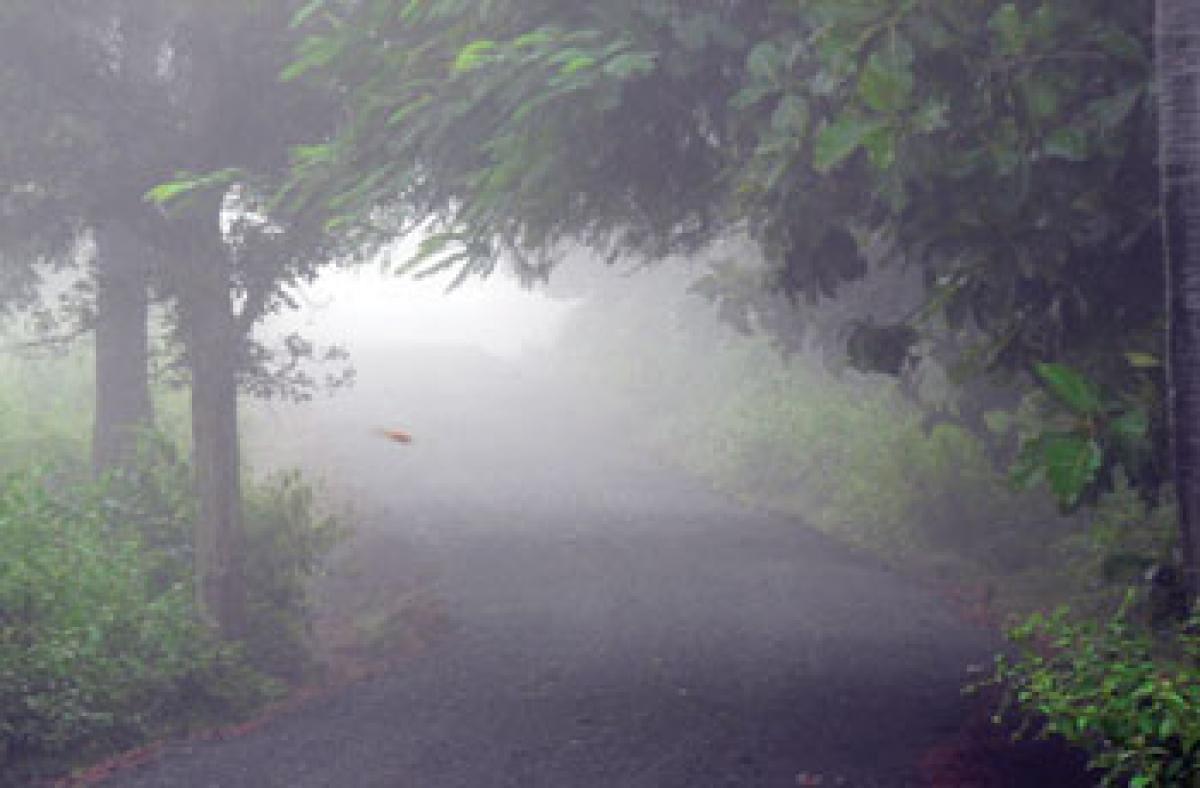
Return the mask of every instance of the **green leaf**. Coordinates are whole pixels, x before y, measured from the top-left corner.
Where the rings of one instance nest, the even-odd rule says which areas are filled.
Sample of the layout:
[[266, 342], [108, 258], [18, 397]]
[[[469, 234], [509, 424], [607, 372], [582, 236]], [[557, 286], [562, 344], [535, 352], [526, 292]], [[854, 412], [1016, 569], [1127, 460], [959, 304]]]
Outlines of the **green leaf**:
[[807, 130], [809, 116], [807, 103], [800, 97], [793, 94], [787, 94], [782, 97], [772, 116], [771, 124], [773, 129], [780, 133], [796, 137], [803, 136]]
[[1145, 439], [1149, 431], [1149, 417], [1145, 410], [1139, 408], [1135, 408], [1124, 413], [1111, 421], [1108, 425], [1109, 432], [1119, 439], [1128, 442], [1137, 442]]
[[582, 70], [593, 67], [596, 63], [595, 57], [585, 54], [576, 54], [560, 67], [559, 73], [565, 76], [574, 74]]
[[1046, 436], [1042, 444], [1042, 451], [1046, 469], [1046, 477], [1052, 491], [1062, 504], [1072, 506], [1076, 503], [1086, 487], [1094, 480], [1103, 460], [1100, 446], [1094, 440], [1076, 433], [1054, 433]]
[[1099, 47], [1106, 53], [1116, 58], [1136, 63], [1143, 63], [1147, 61], [1147, 52], [1142, 42], [1119, 27], [1112, 24], [1098, 25], [1091, 37]]
[[994, 34], [1000, 49], [1008, 54], [1018, 54], [1025, 48], [1026, 32], [1017, 7], [1015, 3], [1008, 2], [1000, 5], [990, 18], [988, 22], [988, 27]]
[[481, 39], [472, 42], [459, 50], [452, 67], [453, 73], [463, 73], [471, 71], [483, 65], [497, 49], [497, 44], [494, 40]]
[[1015, 418], [1012, 413], [1002, 410], [988, 410], [983, 415], [983, 420], [986, 427], [990, 432], [999, 435], [1008, 432], [1012, 427], [1015, 422]]
[[290, 150], [293, 163], [301, 165], [329, 161], [332, 157], [333, 146], [327, 142], [322, 144], [295, 145]]
[[206, 189], [227, 187], [236, 180], [244, 175], [242, 170], [235, 168], [228, 168], [201, 175], [178, 173], [175, 181], [157, 185], [148, 190], [142, 197], [147, 201], [163, 206]]
[[603, 70], [606, 74], [622, 79], [644, 76], [653, 72], [656, 67], [656, 58], [652, 53], [636, 52], [625, 52], [614, 57], [604, 64]]
[[548, 43], [553, 39], [553, 35], [551, 31], [545, 28], [542, 28], [526, 33], [512, 40], [511, 45], [516, 49], [525, 49], [534, 47]]
[[911, 99], [914, 83], [914, 79], [911, 67], [904, 57], [896, 55], [891, 49], [873, 52], [862, 71], [858, 85], [858, 93], [869, 108], [882, 113], [893, 113], [899, 111], [908, 105]]
[[948, 127], [948, 121], [949, 105], [944, 99], [932, 98], [923, 103], [913, 116], [913, 124], [918, 131], [924, 133], [931, 133]]
[[307, 36], [298, 48], [299, 58], [281, 71], [279, 79], [284, 82], [292, 81], [313, 69], [327, 65], [339, 54], [341, 47], [337, 39], [325, 36]]
[[752, 76], [765, 80], [774, 80], [780, 73], [783, 61], [783, 57], [777, 45], [771, 41], [763, 41], [756, 45], [749, 54], [747, 60], [747, 69]]
[[295, 29], [307, 22], [313, 15], [322, 9], [329, 0], [308, 0], [308, 2], [293, 14], [290, 28]]
[[424, 95], [417, 99], [409, 102], [392, 112], [387, 120], [386, 125], [390, 127], [398, 125], [414, 113], [427, 106], [433, 101], [432, 97], [428, 95]]
[[310, 0], [294, 14], [290, 22], [290, 27], [294, 29], [301, 26], [318, 11], [325, 7], [327, 0]]
[[1162, 364], [1161, 360], [1152, 354], [1139, 352], [1129, 352], [1124, 355], [1126, 359], [1134, 368], [1147, 369], [1160, 368]]
[[843, 162], [857, 150], [868, 135], [879, 130], [883, 124], [879, 121], [844, 114], [821, 129], [816, 138], [813, 157], [813, 167], [824, 174]]
[[1108, 130], [1116, 128], [1126, 121], [1141, 97], [1145, 90], [1143, 85], [1138, 86], [1120, 91], [1112, 96], [1094, 100], [1088, 103], [1087, 108], [1088, 115], [1103, 129]]
[[190, 180], [171, 182], [157, 185], [146, 192], [144, 198], [149, 201], [160, 205], [164, 205], [192, 191], [195, 187], [195, 182]]
[[1048, 79], [1035, 77], [1028, 80], [1023, 86], [1026, 106], [1033, 117], [1039, 120], [1043, 120], [1053, 117], [1059, 112], [1060, 102], [1059, 92], [1055, 84]]
[[1060, 158], [1077, 162], [1086, 160], [1089, 156], [1090, 148], [1087, 132], [1083, 128], [1068, 126], [1054, 130], [1043, 140], [1042, 151], [1046, 156]]
[[1019, 489], [1029, 489], [1035, 486], [1045, 478], [1045, 468], [1042, 458], [1042, 448], [1043, 440], [1040, 438], [1023, 444], [1017, 458], [1009, 469], [1009, 478], [1012, 485]]
[[1061, 364], [1051, 363], [1043, 363], [1035, 365], [1035, 372], [1057, 399], [1073, 411], [1083, 415], [1099, 415], [1103, 408], [1100, 389], [1096, 384], [1071, 368]]
[[867, 151], [871, 162], [877, 170], [886, 171], [894, 164], [896, 157], [896, 148], [897, 142], [895, 133], [891, 127], [885, 125], [881, 125], [864, 136], [862, 144]]
[[768, 96], [778, 92], [778, 88], [772, 85], [761, 83], [757, 83], [746, 86], [733, 95], [729, 102], [731, 108], [735, 110], [744, 110], [757, 104]]

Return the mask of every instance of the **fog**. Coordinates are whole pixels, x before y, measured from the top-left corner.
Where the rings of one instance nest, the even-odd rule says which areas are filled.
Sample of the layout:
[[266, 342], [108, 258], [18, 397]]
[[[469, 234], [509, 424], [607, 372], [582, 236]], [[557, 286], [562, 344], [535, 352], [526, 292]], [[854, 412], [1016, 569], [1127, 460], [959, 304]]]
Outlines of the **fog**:
[[540, 291], [525, 288], [509, 275], [499, 274], [486, 280], [472, 279], [451, 290], [449, 277], [402, 278], [376, 265], [331, 270], [322, 273], [316, 282], [293, 291], [301, 307], [264, 324], [262, 332], [280, 334], [295, 330], [319, 344], [344, 346], [353, 353], [388, 348], [420, 346], [479, 350], [501, 359], [515, 360], [552, 345], [574, 304], [567, 299], [552, 299]]
[[[522, 528], [522, 506], [581, 494], [581, 486], [600, 490], [591, 465], [637, 459], [637, 426], [629, 422], [620, 381], [602, 385], [581, 373], [572, 346], [581, 336], [569, 328], [595, 299], [566, 294], [573, 276], [586, 276], [618, 287], [637, 281], [626, 266], [604, 270], [601, 261], [589, 259], [547, 286], [524, 287], [504, 273], [447, 290], [448, 279], [403, 279], [377, 267], [333, 271], [295, 294], [301, 308], [264, 325], [261, 336], [269, 341], [295, 331], [321, 346], [338, 345], [348, 352], [355, 379], [349, 388], [316, 392], [313, 401], [298, 404], [247, 401], [247, 443], [251, 463], [263, 470], [298, 466], [351, 495], [359, 507], [383, 496], [379, 485], [363, 498], [368, 480], [391, 474], [396, 482], [383, 483], [389, 496], [477, 502], [509, 527]], [[412, 444], [389, 442], [383, 430], [402, 429], [413, 436]], [[471, 518], [476, 526], [491, 516]], [[615, 325], [587, 330], [619, 330]]]
[[[920, 708], [927, 717], [951, 721], [957, 713], [960, 667], [985, 654], [989, 639], [963, 629], [919, 587], [900, 581], [878, 562], [815, 533], [798, 513], [746, 496], [687, 461], [698, 443], [661, 427], [688, 413], [688, 431], [720, 418], [713, 405], [790, 368], [775, 351], [721, 323], [711, 305], [687, 293], [688, 283], [706, 271], [709, 259], [677, 260], [646, 270], [583, 257], [572, 261], [546, 291], [526, 291], [501, 276], [446, 294], [441, 283], [398, 280], [372, 269], [329, 275], [304, 292], [302, 309], [273, 328], [346, 345], [358, 374], [354, 386], [300, 405], [251, 405], [246, 440], [256, 467], [303, 465], [352, 516], [366, 546], [343, 571], [364, 573], [374, 588], [387, 588], [416, 561], [426, 568], [448, 632], [438, 636], [430, 659], [405, 667], [371, 691], [421, 709], [406, 725], [445, 733], [453, 762], [434, 771], [457, 785], [487, 785], [496, 769], [506, 772], [504, 784], [637, 785], [710, 784], [712, 774], [734, 775], [734, 784], [782, 785], [805, 768], [862, 786], [881, 773], [907, 774], [912, 753], [932, 740], [895, 709]], [[407, 770], [426, 771], [420, 733], [402, 743], [378, 728], [356, 732], [355, 754], [385, 749]], [[296, 725], [301, 742], [337, 719], [313, 712]], [[521, 752], [564, 736], [549, 761]], [[815, 353], [792, 362], [834, 381]], [[412, 443], [388, 441], [382, 429], [405, 429]], [[859, 395], [884, 385], [856, 379]], [[739, 353], [751, 353], [750, 367], [731, 365]], [[794, 758], [797, 739], [805, 740], [803, 759]], [[808, 714], [839, 723], [814, 726]]]
[[[510, 788], [876, 787], [1087, 784], [1079, 758], [1050, 743], [1022, 762], [984, 699], [962, 693], [1004, 649], [1001, 619], [1068, 601], [1090, 614], [1114, 606], [1129, 583], [1152, 594], [1174, 562], [1161, 276], [1142, 276], [1163, 254], [1152, 137], [1149, 33], [1115, 12], [1103, 24], [1069, 3], [1020, 4], [822, 3], [250, 3], [6, 0], [0, 3], [0, 331], [6, 346], [0, 372], [0, 781], [136, 786]], [[1109, 747], [1107, 727], [1160, 731], [1165, 753], [1192, 741], [1184, 722], [1100, 723], [1069, 707], [1060, 728]], [[1037, 655], [1018, 704], [1041, 710], [1046, 666]], [[1088, 704], [1115, 685], [1098, 674], [1080, 692]], [[398, 274], [414, 256], [439, 275]], [[1181, 620], [1182, 574], [1166, 583]]]

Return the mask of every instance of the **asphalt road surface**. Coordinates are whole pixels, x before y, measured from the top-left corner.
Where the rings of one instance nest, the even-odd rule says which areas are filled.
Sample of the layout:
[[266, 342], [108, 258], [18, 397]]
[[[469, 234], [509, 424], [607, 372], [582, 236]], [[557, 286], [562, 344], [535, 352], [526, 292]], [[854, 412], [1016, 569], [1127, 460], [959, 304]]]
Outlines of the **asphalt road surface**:
[[959, 691], [968, 664], [989, 662], [993, 637], [966, 624], [916, 583], [789, 520], [748, 510], [623, 445], [619, 425], [583, 423], [577, 407], [515, 378], [488, 388], [488, 401], [506, 415], [501, 423], [469, 406], [468, 381], [443, 370], [441, 395], [403, 426], [415, 432], [412, 446], [398, 447], [369, 434], [366, 413], [381, 406], [368, 392], [348, 414], [311, 419], [311, 433], [327, 463], [343, 468], [356, 493], [439, 566], [437, 588], [449, 608], [450, 630], [423, 653], [392, 670], [302, 707], [245, 736], [225, 741], [175, 744], [151, 764], [113, 777], [111, 786], [289, 786], [535, 787], [870, 786], [918, 785], [917, 760], [958, 728], [968, 709]]

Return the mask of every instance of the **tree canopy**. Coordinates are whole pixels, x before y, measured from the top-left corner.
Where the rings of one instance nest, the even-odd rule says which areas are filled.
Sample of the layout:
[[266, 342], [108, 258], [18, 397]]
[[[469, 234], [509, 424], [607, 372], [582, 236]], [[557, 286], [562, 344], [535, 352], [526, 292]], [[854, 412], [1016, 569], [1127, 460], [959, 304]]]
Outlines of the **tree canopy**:
[[[386, 232], [432, 215], [439, 231], [424, 247], [424, 264], [484, 273], [505, 253], [530, 274], [545, 273], [560, 242], [583, 242], [607, 251], [662, 256], [745, 228], [770, 260], [769, 287], [809, 301], [835, 297], [843, 283], [868, 276], [873, 245], [892, 264], [920, 267], [931, 298], [908, 326], [968, 327], [979, 336], [978, 365], [1028, 370], [1035, 361], [1066, 357], [1117, 368], [1122, 351], [1157, 354], [1161, 282], [1156, 204], [1155, 135], [1147, 89], [1152, 65], [1150, 3], [916, 2], [909, 0], [820, 0], [804, 4], [697, 2], [540, 3], [528, 0], [467, 4], [444, 0], [419, 0], [408, 4], [311, 2], [295, 20], [310, 32], [287, 76], [326, 80], [348, 94], [345, 122], [334, 141], [297, 149], [296, 178], [285, 194], [293, 206], [337, 225]], [[895, 370], [918, 337], [916, 333], [861, 332], [857, 350], [864, 365]]]
[[[1104, 400], [1086, 414], [1055, 398], [1073, 427], [1031, 444], [1017, 475], [1029, 482], [1050, 473], [1067, 503], [1078, 502], [1080, 482], [1099, 478], [1102, 465], [1122, 462], [1148, 490], [1165, 479], [1166, 429], [1162, 416], [1163, 274], [1154, 104], [1149, 90], [1154, 64], [1152, 4], [1072, 0], [961, 2], [954, 0], [816, 0], [801, 4], [666, 0], [596, 4], [501, 0], [479, 4], [442, 0], [408, 2], [311, 0], [292, 21], [307, 34], [284, 78], [316, 80], [345, 97], [342, 123], [335, 138], [295, 149], [293, 176], [278, 198], [298, 216], [359, 239], [385, 239], [422, 224], [433, 231], [409, 266], [419, 272], [487, 273], [505, 257], [530, 279], [547, 275], [564, 245], [581, 243], [610, 254], [664, 257], [743, 232], [768, 261], [754, 284], [715, 275], [699, 285], [736, 324], [777, 332], [783, 345], [793, 339], [797, 321], [779, 319], [779, 294], [797, 307], [839, 298], [850, 284], [891, 269], [923, 282], [924, 301], [899, 319], [848, 318], [843, 351], [861, 369], [901, 374], [928, 359], [949, 366], [958, 380], [986, 372], [1038, 381], [1054, 399], [1056, 387], [1041, 365], [1062, 363], [1061, 375], [1101, 381]], [[1083, 427], [1098, 418], [1106, 433]]]

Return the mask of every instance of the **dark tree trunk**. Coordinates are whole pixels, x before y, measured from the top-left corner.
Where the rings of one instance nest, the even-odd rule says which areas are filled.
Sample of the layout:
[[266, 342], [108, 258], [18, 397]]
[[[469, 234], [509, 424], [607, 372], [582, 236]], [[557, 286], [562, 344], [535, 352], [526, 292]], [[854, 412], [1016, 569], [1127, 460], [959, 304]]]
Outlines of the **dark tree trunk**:
[[230, 307], [228, 285], [219, 274], [210, 285], [188, 294], [187, 353], [192, 375], [192, 459], [196, 473], [196, 490], [199, 500], [199, 515], [196, 525], [196, 564], [198, 593], [202, 607], [225, 637], [238, 638], [244, 631], [244, 588], [239, 560], [241, 536], [241, 488], [238, 437], [238, 385], [235, 373], [235, 358], [238, 347]]
[[237, 404], [236, 359], [240, 345], [233, 316], [228, 276], [222, 257], [191, 260], [188, 288], [181, 294], [186, 346], [192, 381], [192, 427], [194, 472], [199, 508], [195, 531], [197, 590], [199, 605], [206, 616], [226, 638], [235, 639], [244, 634], [244, 586], [241, 562], [242, 519]]
[[1193, 597], [1200, 595], [1200, 3], [1195, 0], [1159, 0], [1157, 7], [1157, 58], [1161, 145], [1162, 189], [1168, 289], [1168, 381], [1175, 475], [1180, 512], [1181, 545], [1185, 583]]
[[148, 348], [147, 333], [148, 303], [146, 250], [126, 227], [117, 222], [105, 222], [95, 228], [96, 257], [95, 264], [96, 301], [95, 348], [95, 415], [92, 450], [93, 469], [98, 475], [124, 467], [134, 460], [139, 431], [152, 423], [153, 416], [148, 377]]

